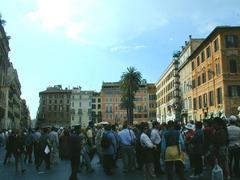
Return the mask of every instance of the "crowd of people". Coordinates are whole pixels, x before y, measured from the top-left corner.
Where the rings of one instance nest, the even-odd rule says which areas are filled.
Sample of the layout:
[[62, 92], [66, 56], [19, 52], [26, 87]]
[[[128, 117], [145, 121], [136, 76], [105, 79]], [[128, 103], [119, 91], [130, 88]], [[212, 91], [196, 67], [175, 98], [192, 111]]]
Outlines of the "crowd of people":
[[[2, 132], [0, 138], [0, 148], [5, 146], [6, 152], [4, 160], [5, 165], [13, 156], [15, 159], [15, 164], [16, 172], [20, 170], [23, 175], [26, 171], [25, 165], [33, 163], [33, 158], [35, 167], [37, 172], [41, 172], [42, 165], [42, 161], [45, 161], [45, 169], [49, 170], [59, 163], [59, 159], [69, 159], [71, 162], [71, 171], [70, 180], [77, 180], [77, 172], [84, 171], [91, 173], [95, 172], [91, 162], [94, 156], [97, 155], [105, 173], [110, 176], [114, 175], [116, 168], [122, 168], [122, 173], [126, 174], [139, 170], [143, 170], [145, 179], [155, 179], [165, 174], [169, 180], [174, 179], [176, 173], [179, 179], [184, 180], [188, 177], [196, 179], [202, 177], [204, 169], [212, 169], [217, 164], [222, 168], [224, 179], [228, 180], [232, 177], [240, 177], [240, 122], [237, 116], [231, 116], [227, 120], [217, 117], [201, 121], [182, 123], [179, 121], [170, 121], [161, 124], [155, 121], [150, 124], [145, 122], [135, 125], [130, 125], [126, 123], [122, 125], [102, 125], [92, 126], [84, 129], [79, 126], [75, 126], [71, 128], [65, 128], [45, 127], [40, 130], [39, 128], [26, 130], [21, 132], [17, 130]], [[186, 167], [186, 162], [188, 158], [190, 162], [190, 166]], [[116, 162], [122, 160], [122, 167]]]

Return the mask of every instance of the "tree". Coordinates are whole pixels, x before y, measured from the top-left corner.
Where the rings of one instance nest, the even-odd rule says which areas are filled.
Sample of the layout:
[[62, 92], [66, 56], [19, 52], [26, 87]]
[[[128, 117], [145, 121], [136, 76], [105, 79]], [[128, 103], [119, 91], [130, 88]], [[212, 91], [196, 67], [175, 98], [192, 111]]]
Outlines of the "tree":
[[135, 69], [137, 68], [132, 67], [128, 67], [126, 72], [123, 72], [120, 82], [120, 87], [122, 96], [121, 101], [121, 106], [122, 108], [127, 110], [127, 119], [130, 124], [134, 123], [133, 122], [133, 118], [134, 100], [135, 94], [139, 88], [139, 85], [140, 87], [142, 77], [140, 72]]
[[2, 15], [0, 13], [0, 25], [4, 26], [6, 23], [6, 22], [3, 18], [2, 20]]

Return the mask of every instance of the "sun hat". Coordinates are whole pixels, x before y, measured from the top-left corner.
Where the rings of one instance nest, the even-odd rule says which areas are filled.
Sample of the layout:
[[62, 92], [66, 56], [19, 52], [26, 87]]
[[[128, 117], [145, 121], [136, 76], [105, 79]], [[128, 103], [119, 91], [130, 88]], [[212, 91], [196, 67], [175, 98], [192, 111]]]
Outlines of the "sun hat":
[[195, 125], [190, 123], [186, 123], [188, 124], [184, 127], [187, 129], [191, 130], [195, 130]]

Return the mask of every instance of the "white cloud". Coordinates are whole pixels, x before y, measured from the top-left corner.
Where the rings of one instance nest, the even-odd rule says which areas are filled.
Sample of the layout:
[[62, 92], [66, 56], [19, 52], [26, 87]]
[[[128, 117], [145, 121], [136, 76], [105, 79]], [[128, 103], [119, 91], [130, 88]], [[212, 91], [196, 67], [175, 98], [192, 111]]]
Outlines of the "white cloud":
[[121, 45], [119, 46], [115, 46], [110, 48], [110, 52], [128, 52], [133, 50], [137, 50], [142, 49], [147, 47], [143, 45], [127, 46], [129, 45]]
[[[146, 4], [146, 1], [133, 0], [130, 2], [126, 0], [117, 1], [99, 0], [33, 0], [36, 8], [27, 13], [27, 16], [29, 20], [42, 28], [45, 32], [60, 33], [66, 35], [68, 38], [80, 41], [82, 43], [90, 43], [103, 47], [108, 47], [117, 44], [121, 44], [127, 41], [135, 38], [139, 36], [143, 33], [160, 27], [166, 25], [169, 21], [163, 16], [158, 15], [153, 3]], [[146, 10], [146, 14], [142, 12]]]

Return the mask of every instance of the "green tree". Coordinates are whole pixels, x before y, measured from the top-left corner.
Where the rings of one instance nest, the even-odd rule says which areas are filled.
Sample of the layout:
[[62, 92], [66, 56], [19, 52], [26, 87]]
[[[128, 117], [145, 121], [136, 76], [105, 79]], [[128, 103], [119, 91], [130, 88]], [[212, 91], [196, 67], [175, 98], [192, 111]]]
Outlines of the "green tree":
[[128, 67], [126, 72], [123, 72], [120, 82], [120, 87], [122, 96], [121, 101], [121, 108], [126, 109], [127, 111], [127, 117], [128, 123], [132, 124], [133, 122], [133, 118], [134, 100], [135, 94], [139, 88], [139, 87], [141, 83], [142, 76], [141, 74], [136, 68], [132, 67]]

